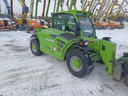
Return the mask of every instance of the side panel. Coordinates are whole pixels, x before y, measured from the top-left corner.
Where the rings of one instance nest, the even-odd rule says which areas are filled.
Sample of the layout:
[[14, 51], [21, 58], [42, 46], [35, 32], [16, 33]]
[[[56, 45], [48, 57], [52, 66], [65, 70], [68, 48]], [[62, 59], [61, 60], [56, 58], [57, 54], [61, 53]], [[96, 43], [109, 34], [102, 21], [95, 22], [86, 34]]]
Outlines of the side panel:
[[[64, 60], [64, 58], [68, 49], [69, 49], [71, 45], [77, 42], [79, 38], [76, 38], [72, 37], [74, 38], [73, 40], [70, 36], [68, 39], [66, 35], [59, 35], [61, 34], [56, 35], [54, 33], [55, 30], [57, 34], [57, 30], [53, 29], [54, 30], [52, 31], [51, 31], [52, 29], [46, 29], [44, 30], [40, 28], [37, 28], [37, 35], [39, 40], [40, 46], [40, 50], [43, 52], [53, 56], [59, 59]], [[67, 33], [68, 34], [72, 36], [74, 36], [73, 34]], [[61, 33], [61, 31], [59, 32]], [[54, 35], [52, 35], [53, 33]]]

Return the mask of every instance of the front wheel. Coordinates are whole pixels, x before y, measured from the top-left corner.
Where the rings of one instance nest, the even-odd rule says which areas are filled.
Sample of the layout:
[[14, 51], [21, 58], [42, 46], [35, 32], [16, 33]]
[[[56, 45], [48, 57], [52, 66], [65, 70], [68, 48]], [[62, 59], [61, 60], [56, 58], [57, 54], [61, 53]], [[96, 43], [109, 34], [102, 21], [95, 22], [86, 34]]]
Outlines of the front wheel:
[[[66, 58], [67, 66], [69, 70], [74, 76], [79, 77], [83, 77], [87, 74], [89, 74], [92, 70], [94, 66], [91, 65], [93, 65], [93, 60], [90, 54], [88, 53], [86, 53], [82, 51], [82, 52], [78, 50], [74, 49], [76, 50], [73, 50], [68, 53]], [[91, 67], [92, 66], [92, 69]]]
[[32, 39], [30, 43], [30, 47], [32, 52], [35, 56], [39, 56], [43, 54], [44, 53], [40, 51], [40, 48], [38, 40], [34, 39]]

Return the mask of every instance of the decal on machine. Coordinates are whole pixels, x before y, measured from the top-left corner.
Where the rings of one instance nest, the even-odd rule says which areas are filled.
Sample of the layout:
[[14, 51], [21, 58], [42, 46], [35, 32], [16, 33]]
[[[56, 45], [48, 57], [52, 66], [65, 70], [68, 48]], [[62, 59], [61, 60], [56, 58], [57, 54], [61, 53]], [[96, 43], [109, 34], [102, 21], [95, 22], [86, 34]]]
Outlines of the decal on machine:
[[50, 50], [51, 48], [49, 46], [45, 45], [45, 48]]
[[99, 44], [99, 42], [95, 41], [94, 42], [94, 43]]
[[50, 42], [54, 43], [54, 40], [46, 38], [45, 40]]

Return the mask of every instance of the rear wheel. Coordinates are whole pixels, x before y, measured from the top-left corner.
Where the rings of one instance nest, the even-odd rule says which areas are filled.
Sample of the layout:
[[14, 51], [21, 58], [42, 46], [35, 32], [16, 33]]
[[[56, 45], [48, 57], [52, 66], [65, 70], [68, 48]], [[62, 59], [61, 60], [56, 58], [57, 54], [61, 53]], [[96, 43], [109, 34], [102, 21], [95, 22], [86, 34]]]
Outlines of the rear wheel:
[[17, 31], [17, 26], [14, 26], [14, 31]]
[[22, 27], [19, 27], [19, 30], [22, 31]]
[[82, 52], [78, 50], [74, 49], [76, 50], [73, 50], [68, 53], [66, 58], [67, 66], [69, 70], [74, 76], [79, 77], [84, 77], [85, 75], [90, 73], [94, 67], [93, 64], [93, 60], [90, 54], [88, 53], [86, 53], [82, 51]]
[[101, 30], [103, 28], [100, 26], [98, 26], [98, 30]]
[[112, 26], [109, 28], [112, 30], [115, 28]]
[[30, 33], [30, 28], [26, 27], [25, 30], [26, 33]]
[[30, 43], [30, 47], [32, 52], [35, 56], [39, 56], [43, 54], [44, 53], [40, 51], [40, 46], [38, 40], [34, 39], [32, 39]]

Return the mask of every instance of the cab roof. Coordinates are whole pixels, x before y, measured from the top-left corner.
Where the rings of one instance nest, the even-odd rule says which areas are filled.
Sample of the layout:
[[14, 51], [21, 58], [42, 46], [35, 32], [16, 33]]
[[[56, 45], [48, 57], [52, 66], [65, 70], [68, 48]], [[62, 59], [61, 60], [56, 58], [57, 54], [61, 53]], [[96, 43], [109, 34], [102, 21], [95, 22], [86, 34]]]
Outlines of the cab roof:
[[54, 15], [55, 14], [62, 13], [66, 13], [75, 15], [78, 14], [85, 14], [90, 17], [92, 14], [91, 12], [82, 11], [76, 10], [69, 10], [71, 11], [66, 11], [56, 12], [52, 14]]

